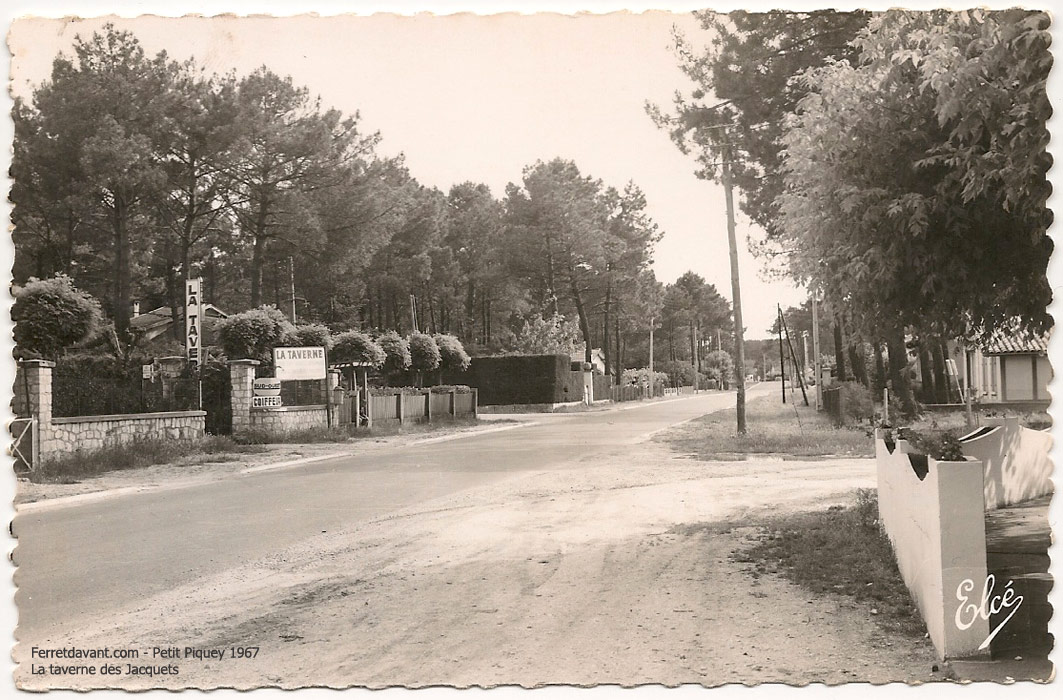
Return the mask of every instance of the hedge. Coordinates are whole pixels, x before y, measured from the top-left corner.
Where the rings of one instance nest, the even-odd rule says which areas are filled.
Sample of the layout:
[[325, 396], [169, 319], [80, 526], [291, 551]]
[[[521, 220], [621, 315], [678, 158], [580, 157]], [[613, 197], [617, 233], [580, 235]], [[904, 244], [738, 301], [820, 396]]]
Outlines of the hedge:
[[478, 390], [478, 404], [486, 405], [561, 403], [583, 400], [582, 373], [570, 371], [570, 358], [565, 355], [510, 355], [502, 356], [473, 357], [467, 372], [443, 372], [443, 382], [465, 384]]

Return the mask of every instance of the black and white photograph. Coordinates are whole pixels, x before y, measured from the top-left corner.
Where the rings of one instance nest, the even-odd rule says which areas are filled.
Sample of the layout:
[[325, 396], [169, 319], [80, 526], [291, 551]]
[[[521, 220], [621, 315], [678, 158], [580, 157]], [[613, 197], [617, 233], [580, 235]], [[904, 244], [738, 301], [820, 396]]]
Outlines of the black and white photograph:
[[356, 2], [300, 7], [263, 1], [223, 7], [154, 3], [28, 4], [6, 17], [10, 63], [5, 140], [8, 296], [3, 371], [8, 433], [10, 689], [29, 690], [524, 688], [538, 694], [598, 686], [726, 694], [737, 684], [788, 694], [803, 686], [922, 686], [914, 692], [1048, 693], [1055, 679], [1053, 444], [1053, 294], [1063, 280], [1052, 239], [1053, 19], [1048, 4], [998, 7], [622, 4], [538, 8], [525, 3], [411, 4], [391, 11]]

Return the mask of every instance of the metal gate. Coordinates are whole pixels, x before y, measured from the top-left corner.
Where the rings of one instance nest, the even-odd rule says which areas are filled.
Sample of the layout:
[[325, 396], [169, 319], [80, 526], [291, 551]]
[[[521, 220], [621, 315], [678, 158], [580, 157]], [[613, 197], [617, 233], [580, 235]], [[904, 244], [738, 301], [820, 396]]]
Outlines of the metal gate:
[[38, 424], [36, 418], [16, 418], [10, 425], [10, 429], [13, 440], [9, 451], [15, 459], [15, 471], [19, 473], [32, 472], [37, 466], [39, 440], [38, 431]]
[[229, 368], [223, 365], [218, 366], [206, 365], [200, 369], [202, 409], [206, 412], [205, 421], [205, 429], [207, 433], [214, 435], [230, 435], [232, 430], [231, 380]]

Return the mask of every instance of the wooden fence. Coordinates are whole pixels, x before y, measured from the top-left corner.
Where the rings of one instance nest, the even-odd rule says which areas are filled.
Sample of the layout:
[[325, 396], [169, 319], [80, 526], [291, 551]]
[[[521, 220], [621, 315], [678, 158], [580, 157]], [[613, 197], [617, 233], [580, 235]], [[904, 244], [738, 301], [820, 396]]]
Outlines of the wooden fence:
[[385, 423], [430, 422], [436, 416], [477, 416], [477, 394], [476, 389], [466, 393], [452, 391], [445, 393], [435, 393], [426, 389], [414, 393], [370, 394], [367, 404], [363, 406], [365, 391], [345, 393], [337, 403], [336, 418], [337, 424], [370, 427], [375, 423]]

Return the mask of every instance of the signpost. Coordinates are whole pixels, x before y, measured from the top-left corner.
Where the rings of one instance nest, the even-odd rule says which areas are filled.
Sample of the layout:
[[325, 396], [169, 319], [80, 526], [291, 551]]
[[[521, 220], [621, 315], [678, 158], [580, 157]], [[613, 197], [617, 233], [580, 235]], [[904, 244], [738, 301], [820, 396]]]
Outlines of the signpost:
[[254, 380], [252, 408], [275, 408], [283, 406], [281, 395], [281, 384], [279, 379], [275, 378], [258, 378]]
[[283, 381], [326, 379], [327, 373], [325, 347], [277, 347], [273, 350], [276, 379]]
[[201, 312], [202, 302], [202, 278], [187, 279], [186, 290], [185, 319], [186, 331], [185, 330], [187, 360], [191, 366], [197, 366], [201, 360], [201, 342], [202, 316]]

